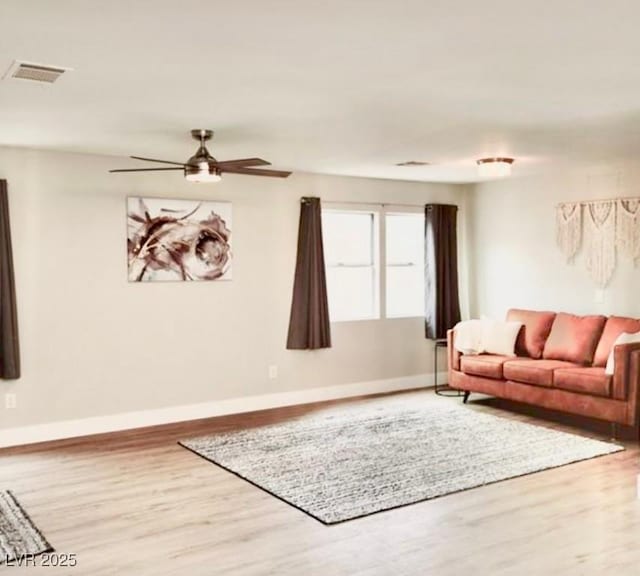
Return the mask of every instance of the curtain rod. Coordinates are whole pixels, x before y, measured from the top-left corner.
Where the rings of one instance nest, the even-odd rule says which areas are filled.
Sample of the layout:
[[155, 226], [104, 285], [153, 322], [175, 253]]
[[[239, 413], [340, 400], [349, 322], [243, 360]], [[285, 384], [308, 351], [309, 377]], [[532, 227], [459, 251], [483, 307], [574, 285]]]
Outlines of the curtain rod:
[[615, 197], [617, 198], [596, 199], [592, 200], [588, 200], [576, 202], [562, 202], [556, 205], [559, 207], [566, 205], [575, 205], [586, 206], [593, 203], [605, 202], [628, 201], [640, 201], [640, 197]]
[[[416, 204], [394, 203], [369, 202], [349, 201], [327, 200], [321, 199], [321, 203], [324, 204], [360, 205], [365, 206], [379, 206], [383, 207], [387, 206], [398, 207], [403, 207], [424, 208], [426, 203], [424, 204]], [[306, 201], [306, 198], [302, 198], [301, 201], [302, 202]]]

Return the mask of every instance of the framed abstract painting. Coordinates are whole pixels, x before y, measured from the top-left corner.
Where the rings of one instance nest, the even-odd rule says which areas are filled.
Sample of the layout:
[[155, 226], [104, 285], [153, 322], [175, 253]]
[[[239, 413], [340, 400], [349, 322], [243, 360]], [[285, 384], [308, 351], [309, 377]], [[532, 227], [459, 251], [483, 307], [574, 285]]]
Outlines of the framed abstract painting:
[[232, 276], [232, 251], [231, 247], [232, 203], [133, 197], [128, 197], [127, 202], [127, 228], [128, 278], [132, 282], [185, 281], [201, 281], [230, 280]]

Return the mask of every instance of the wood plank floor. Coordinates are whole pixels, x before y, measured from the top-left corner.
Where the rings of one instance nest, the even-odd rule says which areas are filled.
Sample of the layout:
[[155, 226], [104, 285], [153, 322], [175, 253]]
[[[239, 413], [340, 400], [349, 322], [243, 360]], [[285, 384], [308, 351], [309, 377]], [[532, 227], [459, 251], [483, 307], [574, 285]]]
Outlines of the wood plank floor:
[[[598, 575], [635, 576], [640, 574], [640, 501], [636, 497], [636, 479], [640, 469], [638, 444], [631, 441], [624, 452], [436, 499], [329, 527], [176, 445], [177, 440], [221, 430], [260, 425], [323, 410], [340, 410], [355, 403], [385, 402], [384, 395], [239, 415], [0, 451], [0, 488], [12, 489], [58, 552], [78, 554], [77, 568], [57, 568], [51, 573], [92, 575], [159, 575], [292, 576], [467, 575]], [[484, 400], [469, 403], [469, 408], [607, 439], [608, 436], [504, 409], [504, 403]], [[430, 390], [403, 393], [407, 402], [460, 402], [434, 396]], [[39, 570], [4, 567], [5, 573]]]

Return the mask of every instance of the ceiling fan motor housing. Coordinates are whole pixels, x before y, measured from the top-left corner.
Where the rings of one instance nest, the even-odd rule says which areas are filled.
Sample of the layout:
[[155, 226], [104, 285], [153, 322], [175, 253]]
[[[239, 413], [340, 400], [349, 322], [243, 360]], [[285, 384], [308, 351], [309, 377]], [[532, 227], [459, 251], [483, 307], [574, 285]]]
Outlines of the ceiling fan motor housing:
[[186, 163], [184, 169], [185, 176], [207, 175], [214, 176], [220, 176], [221, 172], [216, 163], [216, 159], [211, 155], [205, 145], [205, 142], [209, 140], [213, 137], [213, 130], [195, 129], [191, 131], [192, 137], [200, 142], [200, 146], [194, 155]]

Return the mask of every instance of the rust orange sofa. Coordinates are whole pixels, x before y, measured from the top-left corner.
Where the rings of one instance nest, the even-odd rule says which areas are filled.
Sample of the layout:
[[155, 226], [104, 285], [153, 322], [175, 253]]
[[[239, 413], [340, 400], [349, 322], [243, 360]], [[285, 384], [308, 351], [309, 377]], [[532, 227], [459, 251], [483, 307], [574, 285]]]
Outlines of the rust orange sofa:
[[469, 393], [476, 392], [552, 409], [595, 418], [617, 424], [639, 427], [640, 343], [615, 346], [615, 373], [607, 376], [605, 369], [608, 357], [618, 336], [623, 332], [640, 332], [640, 320], [613, 316], [575, 316], [570, 314], [513, 309], [508, 312], [507, 320], [522, 322], [523, 326], [518, 336], [515, 357], [484, 354], [473, 356], [462, 355], [454, 348], [454, 329], [448, 332], [449, 385], [453, 388], [465, 391], [465, 403]]

